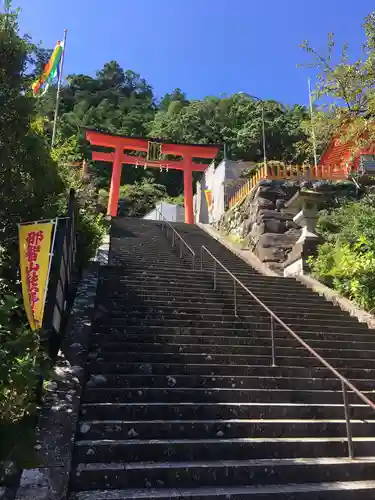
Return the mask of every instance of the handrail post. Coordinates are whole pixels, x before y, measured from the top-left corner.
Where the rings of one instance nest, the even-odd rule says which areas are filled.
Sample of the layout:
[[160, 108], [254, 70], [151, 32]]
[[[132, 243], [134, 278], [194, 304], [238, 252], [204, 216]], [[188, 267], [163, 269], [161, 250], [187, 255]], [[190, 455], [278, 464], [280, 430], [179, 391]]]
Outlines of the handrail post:
[[347, 388], [344, 382], [342, 381], [341, 380], [342, 387], [344, 407], [345, 415], [346, 427], [348, 443], [348, 455], [350, 459], [354, 459], [353, 443], [352, 430], [351, 426], [350, 413], [350, 406], [348, 400]]
[[180, 238], [179, 237], [180, 245], [180, 257], [181, 259], [183, 254], [182, 249], [182, 242]]
[[276, 355], [275, 348], [274, 329], [274, 319], [272, 315], [270, 317], [270, 321], [271, 339], [272, 357], [272, 367], [276, 367]]
[[195, 258], [195, 254], [196, 253], [192, 254], [192, 270], [195, 271], [195, 264], [196, 266]]
[[173, 230], [172, 232], [172, 248], [176, 247], [175, 246], [175, 234]]
[[214, 260], [214, 275], [213, 279], [214, 285], [214, 289], [216, 292], [217, 284], [217, 275], [216, 277], [217, 269], [216, 260]]
[[202, 245], [201, 250], [201, 271], [203, 271], [203, 267], [204, 267], [203, 263], [204, 253], [204, 248]]
[[236, 280], [233, 280], [234, 284], [234, 314], [237, 318], [238, 315], [237, 314], [237, 302], [236, 285]]

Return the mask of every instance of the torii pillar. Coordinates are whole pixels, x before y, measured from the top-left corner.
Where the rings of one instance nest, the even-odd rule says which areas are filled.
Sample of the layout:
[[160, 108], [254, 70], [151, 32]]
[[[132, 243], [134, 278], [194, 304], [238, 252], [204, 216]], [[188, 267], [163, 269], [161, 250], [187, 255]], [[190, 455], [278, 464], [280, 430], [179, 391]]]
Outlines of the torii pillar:
[[192, 158], [188, 156], [184, 156], [183, 163], [184, 190], [184, 200], [185, 218], [185, 222], [189, 224], [194, 224], [194, 218], [193, 195], [193, 187], [192, 164]]
[[[92, 159], [98, 161], [112, 162], [112, 174], [109, 195], [107, 214], [113, 217], [117, 215], [122, 168], [123, 164], [142, 166], [146, 168], [165, 168], [183, 171], [184, 181], [184, 191], [185, 223], [194, 224], [192, 172], [197, 171], [204, 172], [208, 165], [193, 162], [193, 158], [214, 159], [221, 148], [221, 145], [211, 145], [177, 144], [165, 142], [155, 139], [134, 138], [114, 135], [95, 130], [86, 130], [86, 139], [93, 145], [115, 149], [111, 152], [103, 152], [93, 151]], [[182, 160], [153, 160], [129, 155], [124, 152], [126, 150], [147, 152], [149, 156], [151, 146], [157, 146], [160, 155], [170, 155], [182, 157]]]

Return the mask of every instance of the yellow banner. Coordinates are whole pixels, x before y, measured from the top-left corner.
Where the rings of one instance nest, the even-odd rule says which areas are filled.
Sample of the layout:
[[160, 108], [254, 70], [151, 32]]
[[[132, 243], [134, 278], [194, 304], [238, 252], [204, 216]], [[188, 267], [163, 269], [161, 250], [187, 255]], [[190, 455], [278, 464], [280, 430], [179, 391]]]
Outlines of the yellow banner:
[[23, 296], [25, 308], [31, 329], [34, 330], [41, 328], [43, 320], [45, 302], [45, 298], [49, 269], [52, 233], [54, 224], [52, 223], [42, 223], [23, 225], [19, 225], [19, 238], [20, 266]]
[[212, 209], [212, 203], [213, 199], [212, 195], [212, 191], [208, 189], [206, 189], [204, 190], [207, 204], [208, 208], [208, 211], [211, 211]]

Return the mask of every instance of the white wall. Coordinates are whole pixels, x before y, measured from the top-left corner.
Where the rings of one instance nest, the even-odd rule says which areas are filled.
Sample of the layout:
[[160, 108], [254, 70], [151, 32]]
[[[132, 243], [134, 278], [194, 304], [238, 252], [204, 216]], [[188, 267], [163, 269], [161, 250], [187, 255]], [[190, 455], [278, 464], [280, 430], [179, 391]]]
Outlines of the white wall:
[[[214, 162], [206, 169], [201, 179], [197, 184], [196, 189], [195, 214], [195, 221], [202, 223], [209, 223], [211, 224], [220, 220], [225, 211], [225, 198], [237, 189], [236, 182], [239, 178], [243, 169], [252, 165], [246, 162], [237, 162], [229, 160], [224, 160], [214, 169]], [[213, 203], [213, 207], [211, 213], [209, 213], [204, 192], [205, 189], [209, 189], [212, 191]], [[234, 184], [233, 187], [229, 187], [228, 184]]]
[[161, 212], [168, 221], [175, 222], [184, 222], [185, 217], [184, 216], [184, 208], [180, 206], [164, 202], [161, 202], [156, 205], [156, 209], [153, 210], [147, 214], [142, 218], [152, 220], [163, 220], [159, 212]]

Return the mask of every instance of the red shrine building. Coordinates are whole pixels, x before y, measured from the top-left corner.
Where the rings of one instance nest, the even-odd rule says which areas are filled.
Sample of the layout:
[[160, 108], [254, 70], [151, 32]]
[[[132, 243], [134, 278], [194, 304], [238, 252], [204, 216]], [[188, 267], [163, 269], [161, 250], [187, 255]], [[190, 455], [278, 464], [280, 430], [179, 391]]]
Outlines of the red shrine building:
[[369, 174], [374, 175], [375, 171], [375, 142], [366, 148], [360, 149], [356, 149], [355, 145], [352, 141], [344, 142], [338, 137], [333, 137], [322, 154], [319, 163], [319, 165], [333, 168], [337, 174], [341, 174], [345, 177], [355, 174], [360, 174], [364, 175]]
[[[221, 145], [183, 144], [174, 143], [153, 139], [138, 138], [115, 135], [96, 130], [86, 130], [86, 138], [92, 146], [106, 147], [112, 151], [107, 152], [99, 151], [92, 151], [92, 160], [112, 163], [112, 173], [107, 211], [107, 215], [113, 216], [117, 215], [122, 168], [123, 164], [127, 164], [147, 168], [163, 168], [183, 171], [184, 185], [185, 223], [194, 224], [193, 195], [193, 171], [204, 172], [208, 165], [203, 163], [196, 162], [195, 159], [214, 159], [222, 147]], [[147, 156], [135, 156], [133, 152], [144, 152]], [[164, 159], [166, 155], [180, 158], [172, 160]]]

